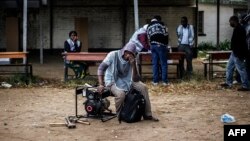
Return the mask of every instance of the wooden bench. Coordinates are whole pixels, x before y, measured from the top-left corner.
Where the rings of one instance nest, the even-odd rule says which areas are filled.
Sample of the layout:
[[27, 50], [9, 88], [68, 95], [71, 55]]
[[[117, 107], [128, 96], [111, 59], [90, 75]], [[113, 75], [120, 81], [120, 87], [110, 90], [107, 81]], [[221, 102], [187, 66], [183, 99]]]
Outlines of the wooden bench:
[[96, 63], [101, 62], [102, 62], [108, 53], [100, 52], [102, 53], [98, 52], [80, 52], [78, 53], [62, 53], [62, 54], [64, 58], [64, 81], [66, 81], [70, 78], [67, 77], [69, 76], [68, 73], [68, 68], [67, 61], [81, 61], [87, 63], [89, 65], [96, 65]]
[[[207, 78], [207, 76], [209, 80], [215, 78], [214, 73], [221, 73], [221, 72], [225, 73], [226, 70], [225, 69], [223, 70], [215, 70], [214, 67], [215, 65], [219, 66], [217, 65], [226, 65], [228, 62], [228, 60], [231, 54], [231, 51], [209, 51], [207, 52], [208, 56], [208, 59], [202, 61], [202, 62], [204, 66], [204, 77]], [[225, 75], [220, 76], [223, 77], [225, 77]], [[219, 77], [218, 75], [217, 78]]]
[[[0, 75], [8, 75], [19, 74], [23, 74], [27, 77], [25, 78], [31, 78], [33, 75], [32, 66], [33, 65], [28, 63], [28, 56], [27, 58], [28, 53], [26, 52], [0, 52], [0, 58], [3, 59], [7, 60], [1, 63], [0, 62], [0, 67], [5, 69], [1, 70], [0, 71]], [[28, 79], [26, 79], [26, 84], [28, 84]], [[9, 69], [12, 68], [14, 69]], [[16, 69], [19, 68], [21, 69]]]
[[[168, 60], [168, 65], [171, 65], [176, 66], [176, 71], [172, 72], [168, 71], [168, 74], [175, 74], [176, 76], [177, 77], [174, 77], [179, 79], [183, 77], [183, 73], [180, 69], [182, 64], [180, 63], [183, 62], [185, 55], [185, 53], [183, 52], [171, 52], [173, 53], [169, 53], [167, 54]], [[148, 72], [149, 73], [145, 72], [142, 72], [142, 66], [152, 66], [152, 60], [151, 53], [149, 52], [141, 52], [137, 54], [138, 61], [138, 65], [139, 73], [141, 76], [142, 78], [142, 74], [152, 74], [152, 71]]]

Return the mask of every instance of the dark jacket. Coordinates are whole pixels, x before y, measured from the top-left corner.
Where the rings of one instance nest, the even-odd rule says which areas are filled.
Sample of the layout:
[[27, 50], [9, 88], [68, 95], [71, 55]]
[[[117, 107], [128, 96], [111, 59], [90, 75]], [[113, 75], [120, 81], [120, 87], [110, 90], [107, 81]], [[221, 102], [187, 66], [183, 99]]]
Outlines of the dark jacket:
[[234, 28], [233, 34], [231, 40], [231, 50], [233, 51], [234, 55], [240, 59], [245, 59], [247, 56], [247, 52], [248, 52], [247, 48], [246, 39], [246, 32], [244, 28], [244, 26], [243, 28], [240, 24], [238, 25]]
[[168, 33], [165, 26], [163, 22], [155, 21], [151, 22], [148, 26], [147, 30], [147, 34], [151, 44], [156, 44], [163, 45], [167, 46], [168, 44]]
[[71, 40], [69, 39], [65, 41], [64, 44], [64, 51], [69, 52], [80, 52], [81, 50], [81, 43], [82, 42], [78, 41], [73, 44]]

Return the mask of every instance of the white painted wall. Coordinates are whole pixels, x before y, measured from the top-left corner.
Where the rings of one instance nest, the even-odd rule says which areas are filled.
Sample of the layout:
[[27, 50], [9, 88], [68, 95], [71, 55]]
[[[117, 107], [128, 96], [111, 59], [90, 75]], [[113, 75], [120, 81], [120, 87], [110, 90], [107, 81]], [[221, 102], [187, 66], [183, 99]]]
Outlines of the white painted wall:
[[[198, 36], [198, 44], [202, 42], [211, 42], [214, 44], [216, 44], [217, 38], [217, 9], [216, 5], [200, 4], [199, 5], [199, 11], [204, 11], [204, 34], [205, 32], [206, 36]], [[231, 40], [231, 36], [233, 31], [233, 28], [230, 27], [229, 22], [229, 18], [234, 14], [233, 11], [233, 7], [225, 6], [220, 6], [220, 41]]]

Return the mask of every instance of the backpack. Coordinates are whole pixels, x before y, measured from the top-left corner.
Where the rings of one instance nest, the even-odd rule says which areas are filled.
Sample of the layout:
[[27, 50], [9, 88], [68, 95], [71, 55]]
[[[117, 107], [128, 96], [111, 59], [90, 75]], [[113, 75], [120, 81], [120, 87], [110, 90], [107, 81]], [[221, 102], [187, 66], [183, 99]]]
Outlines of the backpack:
[[121, 121], [128, 122], [126, 123], [131, 123], [140, 121], [145, 112], [145, 99], [143, 95], [138, 91], [132, 88], [126, 95], [124, 103], [119, 115], [118, 119], [121, 124]]

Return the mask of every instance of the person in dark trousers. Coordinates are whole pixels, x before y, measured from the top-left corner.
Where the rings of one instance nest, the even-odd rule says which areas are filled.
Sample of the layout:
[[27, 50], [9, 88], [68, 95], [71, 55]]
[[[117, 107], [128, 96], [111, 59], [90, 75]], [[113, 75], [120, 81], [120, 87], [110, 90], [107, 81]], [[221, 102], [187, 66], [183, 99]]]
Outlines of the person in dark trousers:
[[[80, 41], [78, 40], [77, 33], [76, 31], [70, 31], [69, 34], [69, 39], [67, 39], [64, 43], [64, 51], [67, 52], [80, 52], [81, 50], [82, 45]], [[73, 70], [76, 76], [76, 78], [84, 78], [86, 74], [87, 69], [87, 65], [82, 62], [74, 61], [69, 61], [65, 63], [69, 66], [67, 67], [69, 67]], [[84, 69], [84, 73], [83, 71]]]
[[147, 28], [147, 34], [151, 47], [152, 56], [153, 72], [153, 85], [158, 85], [159, 81], [159, 61], [160, 59], [162, 83], [164, 87], [165, 86], [169, 85], [168, 78], [167, 74], [168, 74], [167, 70], [168, 70], [167, 60], [167, 56], [168, 48], [167, 50], [168, 42], [168, 31], [165, 25], [161, 20], [161, 17], [159, 16], [154, 16], [154, 17], [149, 24]]
[[[177, 28], [178, 46], [178, 51], [181, 52], [185, 52], [186, 64], [186, 72], [187, 76], [190, 76], [193, 72], [193, 68], [192, 64], [193, 54], [192, 49], [194, 42], [194, 30], [192, 25], [188, 24], [188, 20], [185, 16], [181, 18], [181, 23]], [[180, 69], [183, 73], [185, 71], [184, 66], [184, 62], [181, 62], [181, 64], [183, 64]]]
[[[246, 18], [247, 14], [244, 14], [240, 16], [239, 21], [242, 26], [246, 29], [246, 33], [247, 32], [248, 24], [245, 18]], [[235, 78], [236, 82], [234, 80], [234, 83], [238, 84], [237, 83], [240, 84], [241, 82], [240, 74], [238, 72], [236, 68], [235, 73]]]
[[237, 89], [239, 90], [237, 91], [249, 91], [250, 89], [246, 68], [245, 64], [244, 59], [246, 59], [248, 51], [247, 49], [246, 38], [246, 32], [243, 26], [240, 25], [239, 20], [237, 16], [233, 16], [229, 18], [230, 26], [234, 28], [233, 33], [231, 40], [231, 48], [232, 52], [230, 56], [229, 60], [227, 64], [226, 77], [226, 82], [220, 85], [225, 88], [230, 88], [232, 87], [233, 79], [233, 73], [235, 68], [235, 66], [241, 77], [242, 87]]

